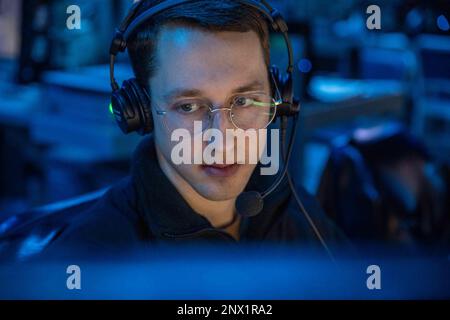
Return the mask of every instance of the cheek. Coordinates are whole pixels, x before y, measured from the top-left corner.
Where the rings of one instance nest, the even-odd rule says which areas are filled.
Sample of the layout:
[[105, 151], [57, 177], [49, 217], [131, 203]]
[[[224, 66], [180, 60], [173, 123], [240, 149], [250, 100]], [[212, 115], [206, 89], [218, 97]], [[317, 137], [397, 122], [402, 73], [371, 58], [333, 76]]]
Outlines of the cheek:
[[[256, 131], [255, 135], [250, 139], [245, 139], [245, 144], [239, 143], [235, 141], [235, 151], [237, 155], [241, 157], [245, 157], [245, 164], [256, 165], [257, 162], [261, 160], [263, 154], [267, 146], [268, 137], [267, 134], [267, 129], [262, 129]], [[241, 142], [243, 139], [241, 137]]]
[[157, 123], [155, 122], [153, 133], [154, 140], [156, 145], [158, 145], [159, 150], [160, 150], [167, 161], [170, 161], [171, 157], [172, 144], [171, 139], [171, 132], [167, 131], [163, 122], [164, 122], [161, 118]]

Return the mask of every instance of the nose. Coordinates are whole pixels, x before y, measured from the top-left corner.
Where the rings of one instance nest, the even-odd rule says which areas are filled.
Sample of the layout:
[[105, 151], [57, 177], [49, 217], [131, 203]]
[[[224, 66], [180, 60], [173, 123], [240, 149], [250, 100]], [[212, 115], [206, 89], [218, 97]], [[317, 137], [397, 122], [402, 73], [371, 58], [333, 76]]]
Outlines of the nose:
[[234, 127], [230, 120], [230, 109], [226, 108], [216, 108], [211, 111], [210, 116], [210, 124], [211, 128], [214, 128], [220, 130], [224, 134], [226, 129], [234, 128]]
[[228, 158], [234, 159], [234, 143], [233, 139], [228, 139], [226, 133], [226, 129], [235, 129], [230, 119], [230, 109], [226, 108], [214, 108], [210, 113], [210, 128], [219, 130], [222, 135], [222, 143], [215, 145], [214, 151], [214, 155], [220, 159], [222, 159], [222, 163], [229, 161]]

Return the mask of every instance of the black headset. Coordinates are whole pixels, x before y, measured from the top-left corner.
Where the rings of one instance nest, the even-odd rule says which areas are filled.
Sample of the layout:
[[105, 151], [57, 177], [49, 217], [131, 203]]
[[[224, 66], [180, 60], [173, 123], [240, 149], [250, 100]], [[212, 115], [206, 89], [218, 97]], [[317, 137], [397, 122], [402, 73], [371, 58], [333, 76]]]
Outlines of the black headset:
[[[112, 112], [121, 130], [125, 133], [137, 132], [142, 135], [149, 133], [153, 130], [153, 121], [151, 111], [151, 106], [150, 95], [146, 88], [142, 87], [135, 78], [125, 80], [120, 88], [114, 76], [114, 69], [115, 59], [119, 52], [124, 52], [127, 47], [127, 42], [132, 34], [144, 23], [149, 21], [154, 16], [168, 9], [187, 3], [197, 1], [195, 0], [168, 0], [160, 3], [146, 10], [139, 14], [138, 13], [144, 1], [140, 1], [134, 4], [125, 18], [116, 31], [110, 47], [110, 79], [112, 91], [111, 98], [111, 104]], [[272, 66], [269, 70], [272, 90], [278, 89], [282, 102], [278, 107], [276, 114], [277, 117], [288, 116], [293, 116], [297, 114], [299, 110], [299, 105], [294, 103], [293, 94], [293, 85], [292, 74], [294, 69], [293, 52], [290, 40], [288, 34], [288, 28], [286, 23], [279, 12], [271, 7], [265, 0], [236, 0], [236, 2], [255, 8], [267, 18], [273, 30], [282, 33], [286, 44], [288, 55], [288, 66], [285, 74], [282, 74], [276, 66]]]
[[[300, 105], [293, 97], [293, 77], [294, 63], [292, 46], [288, 34], [287, 24], [278, 11], [270, 6], [266, 0], [233, 0], [236, 2], [256, 9], [266, 17], [273, 31], [282, 33], [285, 42], [288, 55], [288, 66], [285, 74], [282, 74], [276, 66], [270, 67], [269, 73], [273, 94], [280, 94], [281, 102], [276, 112], [276, 116], [281, 118], [282, 143], [284, 147], [288, 117], [294, 117], [295, 124], [291, 136], [284, 159], [284, 167], [281, 173], [268, 189], [261, 193], [257, 191], [242, 192], [236, 199], [236, 212], [244, 217], [250, 217], [258, 214], [263, 209], [264, 198], [273, 192], [281, 183], [284, 177], [288, 178], [289, 186], [296, 202], [322, 245], [333, 261], [333, 256], [322, 236], [300, 200], [291, 177], [288, 171], [288, 164], [291, 156], [296, 135]], [[134, 4], [116, 32], [110, 47], [110, 79], [112, 91], [111, 100], [112, 111], [119, 126], [124, 133], [137, 132], [142, 135], [149, 133], [153, 130], [150, 95], [145, 88], [141, 86], [135, 78], [125, 80], [120, 88], [114, 77], [114, 65], [117, 54], [126, 50], [127, 42], [134, 31], [143, 24], [159, 13], [182, 4], [199, 1], [197, 0], [166, 0], [138, 14], [143, 1], [138, 2]], [[224, 229], [235, 222], [236, 214], [232, 221], [219, 228]]]

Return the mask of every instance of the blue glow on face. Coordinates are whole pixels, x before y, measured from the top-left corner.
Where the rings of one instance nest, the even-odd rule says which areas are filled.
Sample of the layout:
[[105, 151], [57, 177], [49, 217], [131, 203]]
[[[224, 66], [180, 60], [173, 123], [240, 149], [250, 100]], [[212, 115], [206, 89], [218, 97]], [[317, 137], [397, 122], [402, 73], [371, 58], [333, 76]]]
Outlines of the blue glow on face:
[[305, 73], [306, 73], [310, 72], [312, 68], [312, 64], [310, 60], [305, 58], [303, 59], [301, 59], [298, 64], [298, 69], [299, 67], [300, 72]]
[[182, 48], [185, 47], [192, 45], [192, 35], [188, 30], [180, 28], [176, 28], [171, 34], [173, 35], [173, 40], [176, 44]]
[[437, 25], [440, 30], [445, 31], [449, 31], [450, 28], [449, 23], [447, 19], [444, 15], [440, 15], [437, 19]]

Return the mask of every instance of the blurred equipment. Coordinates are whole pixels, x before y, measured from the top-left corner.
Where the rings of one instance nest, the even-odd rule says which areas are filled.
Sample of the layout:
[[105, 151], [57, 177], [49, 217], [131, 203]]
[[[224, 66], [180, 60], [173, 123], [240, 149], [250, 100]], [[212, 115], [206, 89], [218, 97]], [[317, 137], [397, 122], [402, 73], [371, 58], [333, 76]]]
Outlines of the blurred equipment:
[[0, 83], [0, 218], [5, 214], [4, 210], [11, 212], [23, 211], [26, 208], [34, 204], [41, 194], [41, 189], [39, 184], [43, 177], [40, 160], [43, 150], [38, 146], [33, 144], [29, 139], [29, 131], [31, 120], [30, 115], [37, 113], [37, 107], [42, 99], [41, 92], [37, 86], [21, 86], [10, 84]]
[[349, 136], [348, 142], [333, 146], [318, 192], [318, 197], [326, 212], [330, 215], [349, 237], [359, 243], [381, 241], [412, 245], [442, 243], [449, 240], [444, 238], [449, 226], [449, 209], [446, 205], [446, 194], [448, 187], [436, 166], [431, 163], [427, 150], [421, 142], [400, 125], [393, 123], [367, 128], [354, 130]]
[[3, 243], [0, 247], [0, 257], [5, 256], [9, 256], [13, 257], [19, 261], [22, 261], [40, 253], [76, 218], [83, 212], [95, 203], [108, 189], [102, 189], [87, 194], [48, 205], [32, 209], [23, 213], [0, 219], [0, 241]]
[[440, 161], [450, 164], [450, 59], [450, 38], [447, 36], [429, 35], [421, 35], [417, 40], [417, 53], [420, 71], [417, 85], [414, 91], [414, 100], [413, 129], [416, 135], [422, 138], [434, 157]]
[[19, 68], [17, 78], [18, 82], [24, 84], [39, 80], [41, 73], [50, 67], [51, 60], [51, 39], [49, 32], [51, 23], [50, 6], [50, 2], [42, 0], [31, 0], [21, 6], [21, 24], [20, 33], [21, 45], [19, 59]]
[[[30, 121], [30, 137], [38, 145], [48, 146], [48, 150], [45, 155], [43, 166], [46, 173], [46, 200], [52, 202], [71, 197], [100, 188], [113, 183], [127, 174], [129, 166], [129, 158], [140, 139], [137, 135], [126, 137], [117, 130], [114, 118], [109, 109], [109, 100], [110, 90], [108, 84], [108, 69], [106, 65], [81, 68], [76, 71], [48, 71], [43, 74], [42, 80], [45, 85], [45, 93], [47, 104], [42, 106], [40, 112], [34, 115]], [[125, 76], [131, 74], [130, 67], [119, 64], [117, 68], [118, 73]]]
[[18, 54], [20, 45], [19, 36], [20, 16], [21, 4], [21, 0], [12, 1], [8, 0], [0, 0], [0, 58], [14, 58]]
[[21, 45], [17, 80], [21, 83], [28, 83], [40, 80], [42, 73], [47, 70], [73, 68], [107, 62], [107, 56], [102, 50], [101, 44], [107, 42], [111, 32], [114, 2], [102, 0], [100, 1], [78, 0], [75, 4], [79, 6], [81, 11], [81, 28], [69, 30], [66, 25], [66, 21], [69, 16], [65, 10], [74, 2], [67, 0], [58, 1], [52, 0], [29, 0], [22, 6], [21, 17]]
[[[300, 178], [309, 192], [316, 194], [318, 182], [322, 173], [322, 157], [328, 155], [318, 150], [323, 148], [323, 142], [316, 143], [317, 137], [323, 131], [334, 130], [339, 127], [354, 128], [366, 123], [378, 123], [390, 120], [404, 121], [405, 115], [405, 97], [403, 85], [396, 80], [368, 80], [348, 79], [330, 76], [313, 76], [309, 88], [309, 95], [316, 100], [302, 102], [302, 113], [300, 130], [294, 150], [293, 159], [299, 160], [292, 163], [291, 167], [295, 175]], [[325, 139], [326, 145], [330, 139]]]

